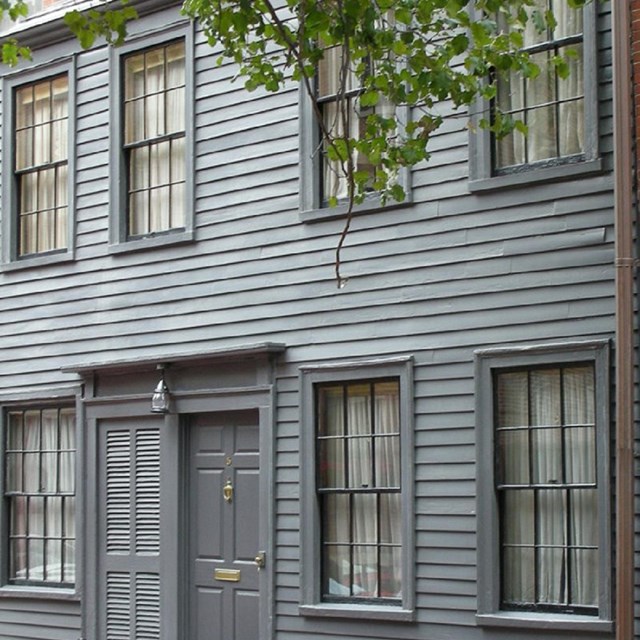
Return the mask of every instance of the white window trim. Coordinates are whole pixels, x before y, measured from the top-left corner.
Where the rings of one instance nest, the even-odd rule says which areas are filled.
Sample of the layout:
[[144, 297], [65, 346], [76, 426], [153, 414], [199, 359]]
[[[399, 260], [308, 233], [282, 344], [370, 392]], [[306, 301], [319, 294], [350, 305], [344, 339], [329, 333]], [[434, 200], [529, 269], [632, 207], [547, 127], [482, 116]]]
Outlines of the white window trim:
[[[9, 271], [71, 261], [75, 256], [75, 187], [76, 153], [75, 139], [76, 121], [75, 92], [76, 79], [75, 66], [70, 56], [53, 64], [44, 65], [21, 71], [4, 77], [2, 81], [2, 100], [4, 106], [2, 120], [2, 155], [1, 188], [3, 213], [2, 218], [2, 259], [0, 270]], [[19, 226], [18, 213], [18, 197], [15, 170], [15, 104], [14, 97], [16, 89], [22, 86], [36, 83], [59, 75], [66, 75], [68, 80], [68, 124], [67, 128], [68, 146], [67, 169], [68, 173], [67, 236], [67, 248], [39, 254], [30, 254], [23, 257], [19, 256], [18, 245]]]
[[[476, 621], [479, 626], [509, 627], [522, 629], [549, 628], [604, 632], [613, 630], [611, 586], [611, 528], [609, 452], [609, 342], [603, 341], [576, 342], [481, 350], [475, 353], [476, 379], [477, 543], [477, 573], [478, 605]], [[599, 516], [599, 589], [600, 599], [598, 616], [500, 610], [499, 514], [495, 486], [495, 476], [493, 372], [510, 367], [563, 364], [570, 362], [590, 362], [595, 366], [597, 473]]]
[[604, 168], [599, 152], [598, 82], [597, 35], [596, 23], [598, 3], [589, 3], [583, 7], [584, 105], [584, 122], [585, 138], [583, 159], [579, 161], [570, 161], [564, 162], [562, 158], [552, 159], [548, 162], [523, 165], [513, 172], [495, 175], [492, 158], [492, 133], [479, 126], [480, 119], [490, 117], [491, 104], [486, 100], [478, 99], [471, 107], [469, 143], [469, 180], [468, 187], [471, 192], [479, 192], [508, 187], [516, 187], [533, 183], [545, 183], [551, 181], [580, 177], [602, 172]]
[[[308, 94], [304, 85], [300, 82], [299, 91], [299, 138], [300, 168], [299, 188], [300, 198], [300, 220], [306, 223], [333, 219], [346, 216], [348, 212], [348, 202], [344, 199], [339, 200], [335, 207], [326, 206], [321, 200], [322, 160], [319, 150], [320, 138], [320, 129], [315, 116], [312, 98]], [[353, 213], [358, 214], [390, 209], [410, 204], [412, 200], [411, 185], [411, 169], [404, 168], [399, 171], [398, 182], [404, 189], [405, 199], [401, 202], [392, 201], [382, 204], [379, 194], [374, 192], [366, 195], [363, 202], [354, 206]], [[411, 110], [407, 107], [398, 107], [397, 112], [400, 126], [408, 122]], [[315, 87], [315, 79], [311, 79], [311, 85]]]
[[[191, 242], [195, 237], [194, 173], [194, 111], [195, 107], [194, 86], [194, 48], [193, 23], [182, 20], [167, 25], [166, 14], [159, 13], [137, 22], [132, 27], [133, 32], [125, 45], [110, 50], [111, 93], [110, 112], [110, 202], [109, 253], [117, 254]], [[127, 167], [124, 151], [123, 76], [123, 58], [135, 53], [171, 42], [183, 38], [185, 45], [185, 98], [186, 102], [185, 117], [185, 214], [184, 227], [133, 239], [128, 238], [128, 211], [126, 187], [127, 181], [126, 177]]]
[[[301, 449], [300, 466], [301, 488], [301, 530], [305, 534], [300, 536], [301, 554], [301, 597], [299, 613], [308, 616], [409, 621], [414, 620], [415, 594], [414, 490], [413, 385], [413, 361], [411, 357], [403, 357], [300, 367], [301, 425]], [[400, 402], [401, 441], [402, 532], [403, 540], [402, 553], [403, 597], [400, 605], [387, 605], [323, 602], [321, 595], [320, 572], [320, 532], [315, 469], [316, 453], [314, 390], [316, 384], [330, 382], [346, 382], [394, 377], [399, 378]]]

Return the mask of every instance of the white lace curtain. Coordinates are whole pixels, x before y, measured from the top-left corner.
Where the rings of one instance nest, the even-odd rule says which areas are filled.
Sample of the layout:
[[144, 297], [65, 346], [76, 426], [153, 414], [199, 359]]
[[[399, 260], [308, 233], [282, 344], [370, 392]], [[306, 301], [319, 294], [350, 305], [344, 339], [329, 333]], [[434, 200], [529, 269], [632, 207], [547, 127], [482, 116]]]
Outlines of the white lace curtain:
[[[332, 388], [325, 396], [327, 433], [338, 436], [327, 449], [322, 463], [330, 470], [325, 477], [324, 487], [348, 489], [343, 493], [325, 494], [323, 518], [324, 528], [326, 589], [333, 595], [349, 595], [365, 597], [401, 597], [401, 520], [399, 412], [397, 383], [375, 383], [373, 426], [369, 384], [350, 386], [347, 400], [347, 427], [345, 432], [342, 388]], [[392, 489], [389, 493], [375, 489]]]
[[503, 598], [505, 602], [529, 605], [552, 605], [597, 606], [598, 597], [597, 526], [598, 518], [594, 413], [594, 384], [592, 367], [577, 367], [562, 369], [538, 370], [500, 375], [498, 390], [500, 434], [503, 495]]

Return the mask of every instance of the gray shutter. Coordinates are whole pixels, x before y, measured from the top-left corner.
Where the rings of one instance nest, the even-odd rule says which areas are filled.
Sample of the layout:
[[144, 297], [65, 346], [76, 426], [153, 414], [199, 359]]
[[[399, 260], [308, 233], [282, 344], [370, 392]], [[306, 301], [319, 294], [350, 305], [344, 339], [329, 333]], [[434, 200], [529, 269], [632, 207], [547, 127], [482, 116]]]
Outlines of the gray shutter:
[[160, 429], [142, 421], [138, 424], [111, 422], [101, 424], [100, 487], [103, 494], [99, 503], [104, 511], [101, 515], [103, 538], [101, 542], [101, 583], [104, 591], [102, 597], [104, 616], [101, 636], [108, 640], [160, 640]]

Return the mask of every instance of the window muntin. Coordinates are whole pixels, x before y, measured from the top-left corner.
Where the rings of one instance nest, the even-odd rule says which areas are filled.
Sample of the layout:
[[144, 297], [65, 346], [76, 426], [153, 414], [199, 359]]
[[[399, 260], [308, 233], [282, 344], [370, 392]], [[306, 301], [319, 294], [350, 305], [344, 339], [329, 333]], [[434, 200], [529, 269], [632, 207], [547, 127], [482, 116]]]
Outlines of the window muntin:
[[400, 454], [400, 385], [397, 379], [320, 384], [316, 386], [316, 425], [317, 491], [320, 509], [321, 531], [321, 592], [323, 600], [338, 602], [386, 602], [400, 605], [402, 598], [402, 516]]
[[18, 216], [18, 255], [21, 257], [66, 249], [68, 242], [68, 131], [69, 110], [68, 97], [68, 76], [64, 74], [17, 88], [14, 95], [15, 119], [15, 179], [17, 190]]
[[129, 55], [124, 60], [124, 148], [127, 168], [128, 236], [133, 238], [185, 228], [186, 144], [186, 95], [185, 46], [182, 40]]
[[[584, 159], [586, 146], [585, 137], [585, 105], [583, 35], [583, 12], [569, 7], [567, 0], [536, 0], [540, 11], [552, 10], [557, 22], [555, 28], [539, 34], [531, 21], [524, 34], [525, 49], [529, 51], [532, 59], [540, 67], [540, 74], [535, 78], [527, 79], [514, 75], [498, 78], [497, 95], [496, 101], [501, 111], [523, 121], [528, 126], [528, 136], [515, 132], [499, 140], [494, 139], [493, 154], [495, 174], [508, 173], [526, 165], [579, 161]], [[570, 69], [569, 77], [561, 80], [551, 60], [556, 56], [566, 56]], [[570, 49], [575, 55], [567, 56]]]
[[5, 476], [4, 495], [8, 518], [8, 580], [13, 584], [60, 586], [72, 586], [75, 580], [75, 411], [71, 407], [16, 410], [7, 411], [5, 454]]
[[494, 379], [496, 446], [496, 489], [499, 503], [501, 583], [500, 605], [502, 609], [598, 614], [599, 586], [598, 495], [596, 465], [595, 384], [593, 363], [496, 372]]

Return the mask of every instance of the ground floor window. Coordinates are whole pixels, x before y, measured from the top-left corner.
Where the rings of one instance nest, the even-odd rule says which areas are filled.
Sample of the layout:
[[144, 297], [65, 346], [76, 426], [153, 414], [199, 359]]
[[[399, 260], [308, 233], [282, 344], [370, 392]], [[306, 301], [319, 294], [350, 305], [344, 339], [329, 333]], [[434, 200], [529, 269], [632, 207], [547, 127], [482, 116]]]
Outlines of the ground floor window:
[[4, 498], [8, 524], [8, 578], [10, 583], [19, 584], [72, 586], [75, 580], [75, 409], [71, 407], [48, 407], [40, 408], [10, 409], [6, 415]]

